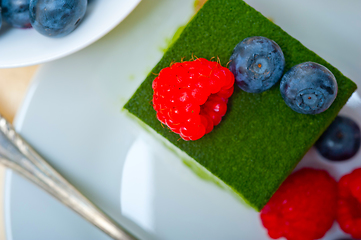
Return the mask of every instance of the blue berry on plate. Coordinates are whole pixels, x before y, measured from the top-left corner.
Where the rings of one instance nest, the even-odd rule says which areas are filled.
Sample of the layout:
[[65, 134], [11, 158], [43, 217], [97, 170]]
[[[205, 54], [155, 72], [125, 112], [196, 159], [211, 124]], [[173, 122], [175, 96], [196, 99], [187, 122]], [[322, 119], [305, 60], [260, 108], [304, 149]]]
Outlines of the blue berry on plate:
[[285, 63], [283, 52], [276, 42], [264, 37], [258, 36], [247, 38], [240, 42], [235, 48], [230, 59], [230, 63], [229, 67], [232, 73], [234, 74], [237, 85], [243, 90], [250, 93], [259, 93], [267, 90], [277, 83], [281, 77], [284, 69]]
[[2, 14], [4, 18], [4, 20], [12, 26], [18, 28], [30, 28], [32, 27], [30, 22], [29, 9], [29, 4], [30, 0], [2, 0], [1, 4], [2, 8]]
[[336, 98], [338, 89], [337, 82], [333, 74], [325, 67], [319, 64], [312, 62], [305, 62], [292, 67], [282, 78], [280, 85], [280, 91], [283, 98], [287, 105], [296, 112], [306, 114], [318, 114], [328, 109]]
[[0, 5], [0, 28], [1, 30], [2, 22], [2, 10]]
[[42, 34], [49, 37], [62, 37], [67, 35], [73, 31], [79, 24], [83, 18], [86, 12], [87, 6], [87, 0], [30, 0], [30, 18], [33, 28]]
[[360, 141], [361, 137], [360, 129], [357, 123], [351, 119], [346, 117], [341, 116], [337, 116], [333, 122], [323, 134], [316, 143], [315, 146], [319, 153], [324, 157], [329, 160], [336, 161], [342, 161], [347, 160], [353, 157], [358, 151], [360, 147]]

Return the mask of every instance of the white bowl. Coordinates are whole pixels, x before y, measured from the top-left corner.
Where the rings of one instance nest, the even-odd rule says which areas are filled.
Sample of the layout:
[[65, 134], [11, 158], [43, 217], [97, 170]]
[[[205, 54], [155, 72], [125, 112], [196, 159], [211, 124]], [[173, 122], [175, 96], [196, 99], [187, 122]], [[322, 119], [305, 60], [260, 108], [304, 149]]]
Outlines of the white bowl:
[[122, 21], [137, 5], [142, 0], [92, 0], [88, 7], [87, 12], [85, 17], [77, 29], [68, 35], [62, 38], [50, 38], [42, 35], [33, 29], [17, 29], [4, 25], [0, 31], [0, 68], [9, 68], [26, 66], [38, 64], [54, 60], [66, 56], [79, 50], [91, 44], [106, 34]]

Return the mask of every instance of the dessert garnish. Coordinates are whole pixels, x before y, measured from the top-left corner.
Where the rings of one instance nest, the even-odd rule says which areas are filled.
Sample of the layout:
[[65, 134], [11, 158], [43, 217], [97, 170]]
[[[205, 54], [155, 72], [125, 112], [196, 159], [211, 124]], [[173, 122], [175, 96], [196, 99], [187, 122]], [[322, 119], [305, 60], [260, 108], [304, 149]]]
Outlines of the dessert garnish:
[[159, 74], [154, 80], [152, 84], [153, 92], [153, 106], [157, 113], [157, 117], [160, 122], [166, 125], [174, 132], [180, 135], [183, 140], [198, 140], [206, 134], [212, 131], [213, 127], [220, 123], [227, 110], [227, 106], [228, 98], [232, 95], [234, 88], [234, 76], [228, 69], [222, 66], [217, 62], [213, 61], [209, 61], [203, 58], [199, 58], [193, 61], [184, 61], [173, 64], [169, 67], [162, 69]]
[[317, 63], [311, 62], [305, 62], [292, 67], [287, 73], [285, 73], [281, 80], [280, 87], [281, 95], [288, 106], [296, 112], [306, 114], [318, 114], [328, 109], [336, 98], [338, 87], [337, 82], [332, 72], [325, 67]]
[[283, 53], [277, 43], [265, 37], [259, 36], [252, 37], [249, 37], [243, 40], [234, 48], [230, 61], [231, 61], [229, 67], [235, 77], [237, 85], [244, 91], [252, 93], [259, 93], [267, 90], [280, 80], [285, 66], [285, 61]]

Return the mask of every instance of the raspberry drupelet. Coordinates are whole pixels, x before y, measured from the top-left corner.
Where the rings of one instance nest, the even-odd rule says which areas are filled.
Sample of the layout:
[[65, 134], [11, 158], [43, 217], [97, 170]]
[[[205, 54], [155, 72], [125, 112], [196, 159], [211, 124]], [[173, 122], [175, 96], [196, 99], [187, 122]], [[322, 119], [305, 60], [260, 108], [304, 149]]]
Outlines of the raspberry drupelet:
[[262, 210], [260, 215], [263, 225], [268, 231], [268, 235], [273, 239], [284, 237], [288, 240], [312, 240], [322, 238], [331, 227], [336, 217], [337, 187], [336, 181], [325, 171], [308, 168], [304, 168], [290, 175], [279, 188]]
[[228, 98], [233, 94], [234, 86], [234, 75], [226, 68], [216, 62], [207, 60], [203, 58], [199, 58], [193, 61], [187, 61], [175, 63], [169, 67], [162, 69], [159, 74], [154, 80], [152, 85], [153, 91], [153, 107], [157, 113], [156, 115], [159, 121], [167, 126], [174, 132], [180, 135], [183, 140], [197, 140], [213, 130], [214, 126], [218, 125], [221, 121], [227, 110], [227, 106]]

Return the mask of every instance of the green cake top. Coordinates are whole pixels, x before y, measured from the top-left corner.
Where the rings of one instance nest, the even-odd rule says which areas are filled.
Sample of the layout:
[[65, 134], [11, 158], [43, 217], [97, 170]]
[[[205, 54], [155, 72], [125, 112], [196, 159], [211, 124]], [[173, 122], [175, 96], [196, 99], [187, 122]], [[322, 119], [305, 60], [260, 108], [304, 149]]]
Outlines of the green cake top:
[[155, 111], [150, 103], [153, 94], [152, 83], [156, 75], [150, 74], [125, 106], [128, 111], [139, 118], [172, 143], [191, 157], [230, 187], [257, 210], [261, 210], [283, 181], [291, 172], [307, 151], [315, 142], [336, 116], [356, 88], [355, 84], [334, 67], [305, 47], [298, 41], [241, 0], [209, 0], [186, 27], [176, 42], [172, 45], [152, 71], [154, 73], [159, 73], [161, 69], [169, 66], [171, 62], [180, 61], [182, 57], [190, 59], [192, 55], [209, 59], [218, 55], [224, 67], [228, 61], [236, 44], [245, 38], [252, 36], [263, 36], [273, 40], [282, 48], [286, 61], [285, 72], [295, 65], [307, 61], [312, 61], [324, 65], [333, 73], [337, 80], [339, 89], [337, 98], [328, 110], [318, 115], [306, 115], [295, 112], [285, 104], [281, 96], [278, 84], [269, 90], [259, 94], [246, 93], [235, 86], [235, 91], [228, 104], [228, 110], [222, 121], [213, 131], [197, 141], [186, 141], [180, 140], [178, 135], [163, 127], [157, 119]]

